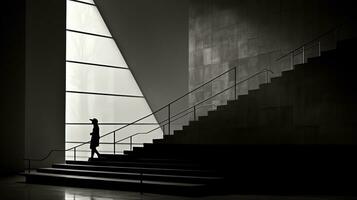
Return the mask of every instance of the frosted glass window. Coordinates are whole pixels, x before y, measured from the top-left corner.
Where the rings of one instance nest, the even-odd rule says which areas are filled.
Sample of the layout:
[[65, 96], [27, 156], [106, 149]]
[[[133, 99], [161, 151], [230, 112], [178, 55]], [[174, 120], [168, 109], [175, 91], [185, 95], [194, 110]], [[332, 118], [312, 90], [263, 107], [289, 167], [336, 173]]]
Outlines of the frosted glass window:
[[[66, 125], [66, 141], [76, 142], [80, 142], [89, 141], [90, 139], [90, 134], [89, 134], [92, 130], [92, 125]], [[148, 132], [158, 127], [160, 125], [130, 125], [116, 132], [116, 140], [120, 140], [137, 133], [141, 133]], [[104, 135], [115, 130], [119, 128], [124, 127], [124, 125], [100, 125], [99, 123], [100, 131], [100, 135]], [[113, 134], [104, 137], [99, 140], [102, 142], [113, 142]], [[139, 135], [134, 138], [142, 138], [142, 139], [147, 137], [152, 138], [153, 134], [154, 136], [155, 134], [154, 130], [153, 132], [146, 135], [144, 134]]]
[[93, 6], [76, 2], [72, 1], [67, 1], [67, 29], [75, 30], [85, 32], [108, 36], [112, 36], [111, 35], [96, 6]]
[[101, 67], [99, 67], [88, 65], [66, 62], [67, 67], [66, 90], [75, 91], [82, 91], [102, 93], [117, 94], [133, 95], [138, 96], [143, 96], [133, 76], [129, 70], [125, 69], [120, 69]]
[[[88, 141], [91, 139], [90, 132], [92, 132], [93, 125], [66, 125], [66, 141], [77, 142], [83, 142]], [[100, 129], [100, 135], [103, 135], [110, 132], [123, 126], [124, 125], [99, 125]], [[100, 139], [101, 142], [113, 142], [113, 135]]]
[[114, 66], [123, 67], [127, 68], [127, 65], [121, 53], [113, 39], [84, 34], [67, 31], [67, 45], [66, 58], [67, 60], [76, 61], [99, 64]]
[[[72, 93], [66, 93], [66, 122], [69, 123], [88, 123], [88, 119], [91, 117], [95, 117], [101, 122], [105, 122], [130, 123], [140, 118], [152, 113], [145, 99], [144, 98], [126, 97], [108, 96], [96, 95], [92, 95]], [[143, 123], [157, 123], [155, 117], [151, 116], [139, 122]]]
[[[89, 119], [94, 117], [98, 119], [100, 123], [131, 123], [139, 119], [152, 113], [140, 89], [126, 63], [120, 51], [110, 33], [93, 0], [79, 0], [79, 2], [67, 0], [66, 49], [66, 60], [75, 62], [66, 62], [66, 123], [89, 123]], [[163, 138], [163, 133], [158, 123], [153, 115], [152, 115], [137, 123], [149, 123], [147, 124], [138, 124], [129, 126], [116, 132], [116, 141], [135, 134], [151, 131], [156, 128], [156, 130], [148, 134], [140, 134], [132, 138], [132, 147], [138, 146], [142, 146], [142, 143], [152, 143], [152, 139]], [[88, 124], [66, 124], [66, 149], [70, 148], [89, 141], [91, 137], [92, 125]], [[113, 134], [100, 139], [101, 144], [98, 148], [99, 152], [105, 154], [113, 154], [114, 149], [113, 140]], [[90, 149], [88, 143], [76, 149], [76, 160], [87, 160], [90, 155]], [[100, 124], [100, 135], [102, 136], [126, 125], [104, 125]], [[123, 153], [124, 150], [130, 150], [130, 144], [115, 144], [115, 153]], [[66, 151], [66, 159], [70, 160], [74, 159], [74, 150]], [[74, 93], [69, 91], [110, 94], [114, 94], [119, 96]], [[94, 64], [112, 66], [121, 68], [113, 68], [102, 66], [97, 66]], [[129, 143], [131, 139], [126, 139], [123, 143]], [[125, 95], [139, 96], [137, 97], [126, 97]]]

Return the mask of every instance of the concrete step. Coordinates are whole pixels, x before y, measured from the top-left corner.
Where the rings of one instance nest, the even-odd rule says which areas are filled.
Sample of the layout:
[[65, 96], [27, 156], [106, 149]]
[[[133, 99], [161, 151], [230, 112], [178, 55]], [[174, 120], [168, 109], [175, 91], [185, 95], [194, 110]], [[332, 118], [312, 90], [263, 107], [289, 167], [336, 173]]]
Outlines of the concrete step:
[[[147, 163], [173, 163], [171, 164], [178, 163], [195, 163], [191, 160], [187, 160], [170, 158], [156, 158], [144, 157], [136, 156], [118, 155], [112, 155], [107, 157], [105, 154], [106, 158], [94, 158], [90, 160], [95, 161], [99, 161], [118, 162], [128, 162]], [[145, 148], [145, 152], [146, 151], [149, 149]]]
[[326, 55], [325, 56], [321, 56], [317, 57], [308, 58], [307, 63], [310, 64], [323, 64], [327, 66], [336, 66], [338, 62], [338, 58], [336, 54], [335, 56], [335, 52], [322, 52]]
[[170, 194], [180, 195], [185, 196], [193, 196], [202, 195], [209, 188], [207, 184], [191, 183], [169, 182], [158, 181], [142, 180], [121, 179], [85, 176], [70, 175], [56, 174], [48, 173], [32, 172], [23, 174], [26, 178], [26, 183], [35, 183], [56, 185], [60, 185], [78, 187], [96, 188], [115, 189], [131, 191], [135, 191], [155, 193]]
[[336, 49], [340, 51], [343, 50], [345, 50], [355, 52], [355, 48], [357, 45], [357, 39], [355, 38], [351, 39], [342, 40], [338, 41], [336, 47], [337, 47]]
[[[155, 168], [165, 168], [184, 169], [188, 169], [197, 168], [201, 167], [197, 164], [185, 163], [167, 163], [163, 162], [159, 163], [157, 162], [153, 163], [149, 162], [127, 161], [126, 162], [120, 161], [104, 161], [98, 160], [100, 161], [66, 161], [67, 164], [77, 164], [84, 165], [82, 164], [91, 165], [111, 166], [116, 166], [135, 167]], [[131, 152], [134, 154], [137, 152]]]
[[208, 183], [216, 181], [219, 181], [223, 179], [223, 177], [209, 176], [195, 176], [173, 175], [164, 174], [144, 173], [138, 171], [134, 173], [124, 172], [113, 172], [93, 170], [84, 170], [72, 169], [50, 168], [41, 168], [36, 171], [42, 173], [60, 174], [67, 175], [85, 176], [96, 177], [113, 178], [122, 179], [139, 180], [143, 180], [160, 181], [167, 182], [190, 183]]
[[164, 143], [164, 139], [153, 139], [153, 143], [156, 144], [163, 144]]
[[52, 167], [53, 168], [69, 169], [80, 170], [102, 171], [111, 172], [115, 172], [136, 173], [140, 172], [144, 173], [157, 174], [174, 175], [191, 176], [216, 176], [217, 174], [218, 173], [214, 170], [202, 169], [183, 169], [165, 168], [161, 168], [155, 167], [157, 168], [133, 167], [118, 166], [94, 165], [86, 164], [82, 163], [84, 164], [53, 164]]

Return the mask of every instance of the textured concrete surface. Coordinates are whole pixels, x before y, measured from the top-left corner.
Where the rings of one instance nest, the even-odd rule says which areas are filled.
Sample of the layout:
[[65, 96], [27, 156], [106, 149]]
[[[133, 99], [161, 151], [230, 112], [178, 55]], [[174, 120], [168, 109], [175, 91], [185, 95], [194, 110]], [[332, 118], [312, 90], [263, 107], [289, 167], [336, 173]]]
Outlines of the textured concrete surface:
[[[284, 70], [288, 69], [291, 61], [289, 57], [276, 63], [276, 59], [285, 53], [314, 38], [336, 26], [352, 12], [347, 9], [350, 4], [345, 1], [325, 1], [317, 0], [307, 1], [257, 0], [253, 1], [239, 0], [190, 0], [189, 23], [189, 89], [193, 89], [230, 68], [237, 67], [237, 81], [245, 79], [254, 73], [266, 68], [270, 68], [278, 75]], [[218, 92], [234, 83], [234, 76], [233, 71], [189, 97], [190, 105]], [[249, 89], [256, 89], [259, 84], [266, 81], [265, 75], [261, 75], [237, 86], [237, 94], [246, 94]], [[336, 38], [346, 37], [340, 32], [331, 34], [322, 41], [321, 49], [329, 49], [334, 48]], [[224, 103], [229, 98], [234, 98], [233, 91], [229, 91], [206, 103], [217, 105]], [[305, 52], [307, 57], [318, 56], [318, 46], [313, 46]], [[302, 61], [301, 54], [296, 56], [294, 62], [298, 63]]]
[[355, 94], [351, 91], [356, 91], [356, 85], [353, 81], [355, 64], [353, 55], [357, 40], [350, 40], [338, 41], [336, 49], [324, 52], [318, 57], [310, 59], [307, 63], [298, 65], [292, 70], [283, 72], [282, 76], [273, 78], [270, 83], [262, 85], [259, 90], [250, 90], [248, 95], [240, 96], [237, 101], [231, 101], [228, 105], [220, 106], [217, 111], [213, 111], [207, 116], [183, 129], [181, 133], [176, 136], [181, 138], [178, 143], [201, 144], [299, 144], [354, 144], [356, 118], [352, 116], [357, 112], [355, 103], [357, 99]]

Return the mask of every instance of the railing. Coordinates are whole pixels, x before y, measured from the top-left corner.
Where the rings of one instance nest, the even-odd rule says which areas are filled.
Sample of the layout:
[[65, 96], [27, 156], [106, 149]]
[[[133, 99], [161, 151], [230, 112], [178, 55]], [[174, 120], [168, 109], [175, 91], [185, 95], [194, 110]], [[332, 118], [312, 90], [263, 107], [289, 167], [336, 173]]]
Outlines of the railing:
[[[279, 62], [282, 60], [287, 57], [290, 59], [290, 67], [292, 70], [295, 64], [295, 57], [299, 55], [301, 55], [301, 64], [307, 63], [306, 62], [307, 58], [306, 53], [307, 50], [312, 48], [317, 47], [317, 55], [315, 56], [321, 56], [321, 40], [330, 35], [333, 34], [339, 35], [336, 32], [340, 31], [346, 24], [347, 23], [342, 23], [337, 26], [333, 28], [313, 39], [303, 44], [296, 48], [281, 56], [274, 61]], [[338, 35], [336, 40], [337, 41], [338, 39]]]
[[[197, 111], [208, 105], [201, 105], [204, 103], [232, 89], [233, 89], [233, 99], [237, 99], [237, 86], [250, 80], [262, 74], [266, 74], [265, 75], [267, 83], [269, 80], [269, 73], [273, 74], [274, 72], [267, 68], [260, 71], [250, 76], [243, 80], [237, 82], [237, 67], [233, 67], [204, 83], [198, 87], [190, 91], [157, 110], [122, 127], [110, 132], [103, 135], [99, 138], [103, 138], [112, 135], [113, 137], [113, 143], [100, 143], [103, 144], [109, 144], [113, 145], [113, 153], [116, 154], [116, 145], [129, 145], [129, 149], [132, 150], [134, 145], [141, 144], [143, 143], [134, 143], [133, 138], [139, 135], [147, 134], [151, 133], [156, 130], [161, 129], [163, 130], [163, 136], [167, 135], [171, 135], [171, 129], [172, 123], [182, 118], [191, 114], [191, 112], [193, 116], [193, 120], [197, 120]], [[229, 72], [233, 72], [234, 84], [211, 96], [173, 115], [172, 108], [173, 104], [204, 87], [225, 75], [231, 73]], [[168, 111], [167, 112], [168, 118], [158, 123], [158, 127], [148, 131], [144, 132], [136, 133], [116, 141], [116, 134], [120, 131], [130, 126], [137, 124], [137, 123], [164, 110]], [[287, 53], [275, 60], [278, 62], [285, 58], [289, 56], [291, 60], [290, 64], [293, 69], [294, 63], [294, 59], [296, 55], [302, 54], [302, 63], [305, 63], [306, 56], [305, 55], [306, 50], [312, 47], [317, 46], [318, 50], [318, 55], [321, 56], [321, 39], [341, 28], [344, 25], [339, 25], [314, 39]], [[90, 141], [87, 141], [75, 146], [68, 149], [62, 150], [51, 150], [44, 158], [40, 159], [32, 159], [26, 158], [25, 161], [28, 161], [28, 166], [29, 172], [31, 169], [31, 162], [39, 162], [43, 161], [47, 159], [55, 152], [64, 152], [73, 151], [73, 156], [74, 160], [76, 160], [78, 148], [90, 143]], [[168, 130], [165, 134], [166, 126]], [[129, 142], [124, 142], [125, 140], [129, 140]]]
[[[113, 142], [111, 143], [113, 146], [113, 154], [117, 153], [115, 145], [129, 145], [131, 151], [133, 149], [133, 145], [141, 144], [143, 143], [134, 143], [133, 138], [139, 135], [147, 134], [151, 133], [156, 130], [161, 129], [163, 130], [163, 136], [171, 134], [171, 129], [172, 123], [192, 113], [193, 113], [193, 118], [197, 120], [197, 111], [202, 108], [209, 105], [202, 105], [202, 104], [215, 97], [225, 92], [234, 88], [234, 99], [237, 99], [237, 86], [242, 83], [247, 81], [254, 77], [258, 76], [259, 74], [266, 73], [267, 78], [269, 72], [272, 73], [272, 71], [265, 69], [250, 76], [242, 81], [237, 82], [237, 67], [233, 67], [217, 76], [204, 83], [198, 87], [190, 91], [157, 110], [149, 114], [126, 125], [103, 135], [99, 138], [103, 138], [112, 135], [113, 137]], [[223, 76], [230, 73], [230, 72], [234, 73], [234, 84], [231, 86], [215, 94], [210, 97], [199, 102], [192, 106], [177, 113], [172, 113], [172, 108], [173, 104], [193, 93]], [[163, 110], [167, 110], [167, 119], [164, 120], [158, 123], [158, 127], [148, 131], [136, 133], [116, 141], [116, 134], [120, 131], [128, 127], [136, 124], [143, 120], [153, 116]], [[90, 143], [90, 141], [88, 141], [67, 149], [55, 150], [51, 150], [46, 156], [41, 159], [31, 159], [29, 158], [23, 159], [28, 162], [28, 170], [31, 171], [31, 162], [39, 162], [44, 161], [50, 157], [54, 152], [64, 152], [73, 151], [73, 157], [76, 161], [77, 157], [78, 148]], [[123, 141], [128, 140], [129, 138], [129, 142], [124, 143]], [[168, 130], [166, 134], [165, 132], [166, 126]], [[109, 143], [100, 143], [103, 144], [111, 144]], [[265, 79], [268, 80], [268, 78]]]
[[[197, 110], [205, 106], [199, 107], [202, 104], [234, 88], [234, 100], [238, 99], [237, 98], [237, 86], [254, 78], [262, 74], [265, 74], [266, 79], [265, 79], [267, 84], [269, 81], [269, 73], [274, 74], [274, 72], [269, 69], [264, 69], [254, 74], [243, 80], [237, 82], [236, 80], [236, 76], [234, 76], [235, 78], [235, 83], [231, 86], [230, 86], [215, 94], [187, 108], [172, 116], [165, 120], [160, 122], [159, 124], [164, 124], [159, 127], [143, 133], [137, 133], [117, 141], [113, 143], [113, 145], [117, 144], [128, 139], [130, 139], [131, 142], [133, 138], [134, 137], [141, 134], [148, 134], [162, 127], [162, 126], [166, 126], [170, 127], [170, 124], [192, 113], [193, 113], [193, 120], [197, 120]], [[130, 150], [132, 150], [132, 146], [130, 141]], [[236, 67], [232, 68], [236, 73]], [[224, 74], [228, 72], [232, 70], [227, 70]]]
[[[188, 115], [193, 114], [193, 120], [197, 120], [197, 112], [198, 110], [207, 106], [212, 106], [212, 104], [206, 105], [201, 105], [204, 103], [234, 88], [234, 99], [237, 99], [237, 86], [253, 78], [259, 76], [257, 75], [265, 74], [266, 81], [270, 80], [269, 79], [269, 73], [274, 73], [268, 69], [264, 69], [254, 74], [243, 80], [237, 82], [237, 78], [236, 73], [237, 67], [234, 67], [221, 74], [198, 87], [166, 105], [166, 106], [158, 110], [158, 111], [162, 110], [166, 108], [168, 112], [168, 118], [158, 123], [160, 126], [151, 130], [144, 132], [140, 132], [126, 137], [119, 140], [115, 140], [115, 135], [117, 131], [123, 129], [124, 127], [120, 129], [113, 131], [113, 142], [108, 144], [113, 144], [113, 154], [117, 153], [116, 152], [116, 145], [120, 144], [121, 145], [129, 145], [129, 149], [132, 150], [134, 145], [141, 144], [143, 143], [133, 143], [133, 138], [140, 135], [144, 135], [152, 133], [156, 130], [161, 129], [165, 130], [165, 126], [169, 129], [167, 134], [163, 130], [163, 136], [171, 134], [171, 127], [172, 123]], [[227, 88], [199, 102], [194, 105], [187, 108], [175, 114], [171, 114], [171, 109], [172, 104], [195, 91], [216, 80], [224, 75], [232, 71], [234, 72], [234, 84]], [[76, 158], [76, 148], [77, 148], [85, 144], [82, 144], [72, 148], [74, 148], [74, 161]], [[139, 121], [144, 119], [150, 116], [150, 115], [140, 119]], [[127, 140], [130, 142], [123, 142]], [[153, 114], [157, 112], [156, 110]]]

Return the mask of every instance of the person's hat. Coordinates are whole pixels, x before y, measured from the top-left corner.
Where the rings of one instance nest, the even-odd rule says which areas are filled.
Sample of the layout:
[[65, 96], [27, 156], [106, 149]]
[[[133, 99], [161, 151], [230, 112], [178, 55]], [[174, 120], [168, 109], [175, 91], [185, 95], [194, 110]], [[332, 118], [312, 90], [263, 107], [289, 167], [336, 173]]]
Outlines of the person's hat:
[[95, 118], [89, 120], [92, 121], [94, 123], [98, 123], [98, 120]]

